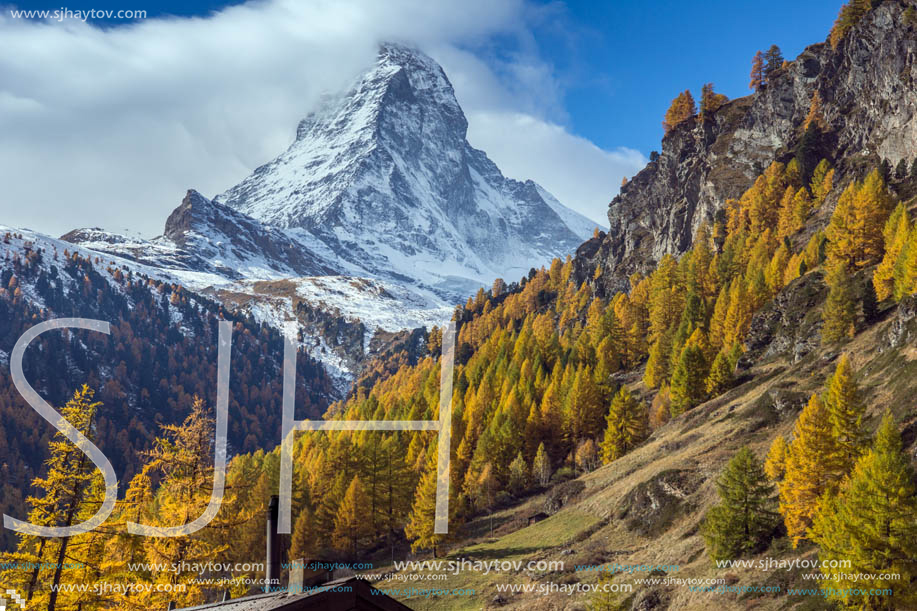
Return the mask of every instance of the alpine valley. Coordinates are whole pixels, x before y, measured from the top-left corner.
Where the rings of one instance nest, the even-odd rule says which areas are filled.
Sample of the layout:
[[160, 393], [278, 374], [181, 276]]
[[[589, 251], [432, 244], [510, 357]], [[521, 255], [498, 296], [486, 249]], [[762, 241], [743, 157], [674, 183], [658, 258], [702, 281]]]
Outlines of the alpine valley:
[[[442, 68], [422, 51], [398, 44], [382, 44], [375, 63], [343, 94], [323, 97], [321, 105], [301, 121], [289, 149], [213, 200], [191, 189], [165, 221], [163, 235], [149, 241], [93, 229], [76, 229], [57, 239], [29, 230], [0, 226], [3, 288], [0, 363], [6, 369], [15, 340], [38, 320], [72, 316], [111, 321], [113, 342], [64, 339], [77, 353], [60, 361], [41, 357], [46, 348], [33, 348], [24, 364], [29, 380], [53, 404], [61, 404], [83, 381], [98, 389], [105, 404], [119, 403], [119, 413], [101, 416], [101, 447], [114, 453], [119, 474], [131, 475], [161, 424], [179, 422], [192, 394], [215, 400], [211, 372], [216, 356], [216, 320], [226, 317], [238, 321], [239, 355], [261, 353], [248, 368], [233, 375], [234, 408], [243, 414], [234, 420], [229, 440], [237, 452], [272, 447], [279, 441], [281, 336], [296, 337], [303, 351], [298, 391], [308, 416], [319, 418], [332, 401], [343, 397], [359, 375], [375, 376], [386, 367], [363, 371], [372, 358], [398, 357], [391, 363], [412, 363], [425, 351], [425, 330], [446, 322], [468, 295], [500, 278], [518, 278], [558, 257], [569, 256], [596, 228], [596, 224], [565, 207], [538, 184], [507, 179], [485, 153], [472, 147], [466, 139], [467, 121]], [[5, 491], [0, 508], [20, 507], [29, 483], [38, 473], [50, 430], [24, 402], [6, 375], [0, 377], [4, 428], [29, 430], [29, 435], [0, 437]]]
[[497, 278], [518, 278], [558, 257], [568, 256], [595, 231], [597, 224], [566, 208], [538, 184], [507, 179], [484, 152], [471, 147], [466, 138], [467, 122], [444, 71], [433, 59], [415, 48], [389, 43], [381, 45], [376, 63], [344, 95], [328, 96], [299, 124], [293, 144], [277, 158], [256, 169], [247, 179], [210, 200], [191, 189], [166, 222], [163, 236], [147, 242], [92, 229], [78, 229], [61, 238], [89, 250], [131, 260], [194, 291], [203, 292], [278, 328], [295, 319], [305, 344], [345, 389], [359, 371], [376, 331], [392, 332], [443, 323], [451, 316], [454, 306]]
[[[383, 44], [377, 62], [343, 96], [329, 97], [299, 125], [291, 148], [212, 200], [192, 190], [167, 220], [164, 235], [149, 242], [82, 228], [58, 240], [24, 230], [0, 229], [0, 365], [24, 330], [51, 316], [85, 316], [112, 321], [111, 338], [80, 332], [46, 334], [30, 349], [24, 370], [39, 392], [60, 406], [85, 382], [105, 406], [84, 422], [123, 473], [138, 473], [116, 506], [110, 530], [47, 543], [18, 537], [16, 560], [44, 561], [70, 544], [68, 559], [88, 567], [82, 573], [10, 570], [0, 573], [0, 585], [41, 596], [60, 582], [186, 584], [185, 594], [61, 595], [60, 608], [94, 610], [186, 607], [254, 593], [243, 585], [224, 593], [200, 586], [200, 570], [126, 572], [127, 563], [196, 560], [245, 563], [282, 544], [286, 559], [370, 563], [358, 577], [412, 609], [504, 609], [539, 611], [695, 609], [917, 610], [917, 18], [917, 0], [849, 0], [825, 39], [786, 59], [776, 45], [752, 58], [750, 94], [731, 100], [703, 84], [699, 106], [689, 90], [677, 95], [666, 114], [661, 148], [611, 201], [605, 231], [565, 208], [537, 184], [508, 179], [465, 139], [466, 121], [443, 72], [428, 56], [402, 45]], [[457, 326], [449, 448], [426, 430], [365, 431], [334, 421], [328, 431], [295, 436], [291, 537], [281, 540], [265, 510], [278, 490], [281, 336], [299, 339], [297, 415], [334, 420], [439, 421], [444, 338], [441, 323], [451, 318]], [[64, 453], [4, 376], [0, 376], [0, 462], [4, 510], [38, 512], [60, 496], [62, 473], [93, 474], [62, 460], [39, 463], [50, 452]], [[207, 510], [213, 473], [208, 409], [214, 402], [216, 327], [220, 318], [234, 320], [227, 496], [214, 523], [191, 537], [165, 542], [126, 536], [123, 524], [137, 515], [162, 526]], [[437, 528], [440, 452], [448, 453], [448, 534]], [[97, 485], [68, 507], [90, 515], [100, 498]], [[27, 481], [47, 470], [52, 473], [26, 503]], [[70, 401], [71, 413], [93, 415], [85, 394]], [[257, 608], [280, 608], [285, 593], [260, 597]], [[299, 582], [292, 570], [278, 574], [281, 585]], [[156, 452], [130, 459], [156, 439]]]

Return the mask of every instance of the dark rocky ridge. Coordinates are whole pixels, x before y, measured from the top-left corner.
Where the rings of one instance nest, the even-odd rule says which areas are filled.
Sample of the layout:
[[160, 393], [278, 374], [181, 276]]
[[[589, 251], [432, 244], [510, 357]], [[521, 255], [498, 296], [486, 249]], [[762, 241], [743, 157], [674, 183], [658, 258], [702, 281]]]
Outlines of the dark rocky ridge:
[[[189, 190], [179, 207], [172, 212], [166, 221], [164, 235], [183, 250], [209, 261], [226, 256], [228, 250], [239, 259], [260, 257], [276, 271], [290, 270], [302, 276], [336, 273], [320, 257], [306, 249], [302, 243], [295, 241], [279, 230], [264, 225], [256, 220], [225, 206], [207, 199], [194, 190]], [[213, 236], [226, 237], [225, 242], [215, 240]]]
[[886, 159], [893, 165], [917, 149], [917, 96], [912, 95], [917, 85], [917, 39], [914, 26], [904, 22], [904, 12], [909, 3], [887, 0], [864, 17], [833, 50], [826, 42], [812, 45], [774, 75], [760, 92], [728, 102], [705, 123], [694, 117], [678, 125], [663, 138], [661, 155], [627, 183], [609, 206], [609, 234], [587, 242], [576, 252], [575, 273], [580, 280], [590, 279], [598, 264], [604, 273], [597, 283], [600, 293], [608, 294], [627, 288], [627, 278], [631, 273], [649, 271], [665, 253], [680, 254], [689, 249], [695, 232], [703, 221], [712, 221], [727, 199], [739, 197], [772, 160], [789, 161], [794, 155], [814, 91], [819, 92], [826, 129], [819, 143], [818, 154], [829, 158], [838, 169], [837, 186]]
[[187, 192], [180, 205], [171, 213], [166, 221], [163, 235], [150, 241], [131, 239], [99, 229], [76, 229], [62, 236], [62, 240], [120, 256], [149, 266], [218, 274], [233, 279], [243, 278], [242, 268], [248, 266], [259, 267], [292, 276], [306, 276], [338, 273], [334, 268], [300, 241], [294, 240], [281, 230], [271, 227], [228, 207], [212, 201], [192, 189]]

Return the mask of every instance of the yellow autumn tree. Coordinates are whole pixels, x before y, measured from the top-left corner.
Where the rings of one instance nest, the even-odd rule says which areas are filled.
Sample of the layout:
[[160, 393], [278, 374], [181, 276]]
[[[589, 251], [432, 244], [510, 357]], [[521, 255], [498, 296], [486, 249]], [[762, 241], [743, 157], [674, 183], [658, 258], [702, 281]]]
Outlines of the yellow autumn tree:
[[914, 471], [892, 416], [886, 411], [871, 449], [857, 461], [849, 480], [836, 498], [828, 496], [822, 497], [812, 529], [812, 538], [820, 547], [819, 558], [826, 563], [841, 560], [852, 563], [847, 569], [827, 573], [821, 584], [830, 598], [849, 608], [880, 610], [911, 609], [917, 607], [917, 591], [907, 585], [917, 580], [917, 523], [914, 518], [917, 513], [917, 494]]
[[783, 435], [778, 435], [772, 443], [767, 454], [764, 465], [764, 470], [768, 477], [774, 481], [781, 480], [784, 476], [786, 469], [786, 462], [789, 445], [786, 439]]
[[685, 90], [673, 99], [671, 104], [665, 115], [663, 126], [666, 133], [682, 122], [694, 116], [697, 112], [696, 104], [690, 90]]
[[813, 394], [807, 405], [800, 414], [795, 424], [793, 441], [786, 452], [785, 475], [779, 486], [779, 509], [794, 547], [806, 537], [815, 515], [819, 498], [826, 492], [834, 492], [840, 482], [837, 453], [828, 414], [823, 402], [817, 394]]
[[358, 476], [354, 476], [349, 485], [337, 513], [334, 523], [334, 531], [332, 537], [333, 544], [339, 551], [349, 551], [353, 558], [357, 557], [360, 542], [372, 533], [371, 522], [365, 518], [369, 507], [369, 501], [365, 490]]
[[648, 424], [647, 420], [648, 414], [646, 406], [637, 400], [623, 385], [612, 401], [606, 420], [606, 430], [601, 448], [603, 462], [608, 463], [621, 457], [637, 445], [645, 437]]
[[840, 341], [855, 334], [856, 308], [847, 266], [842, 260], [830, 266], [826, 274], [826, 283], [828, 287], [828, 294], [822, 312], [823, 323], [822, 337], [823, 343], [832, 343]]
[[826, 235], [830, 244], [828, 255], [833, 262], [844, 262], [852, 269], [860, 269], [879, 261], [883, 254], [883, 228], [891, 209], [892, 200], [879, 169], [874, 169], [863, 182], [852, 182], [842, 193], [826, 230]]
[[892, 296], [895, 292], [896, 268], [899, 268], [901, 256], [907, 246], [910, 233], [910, 224], [906, 207], [902, 201], [897, 206], [886, 222], [883, 232], [884, 255], [882, 260], [874, 272], [873, 279], [877, 300], [882, 301]]
[[862, 419], [866, 408], [847, 353], [841, 355], [835, 370], [828, 380], [824, 399], [838, 453], [838, 468], [845, 472], [849, 472], [866, 447], [866, 441], [862, 429]]

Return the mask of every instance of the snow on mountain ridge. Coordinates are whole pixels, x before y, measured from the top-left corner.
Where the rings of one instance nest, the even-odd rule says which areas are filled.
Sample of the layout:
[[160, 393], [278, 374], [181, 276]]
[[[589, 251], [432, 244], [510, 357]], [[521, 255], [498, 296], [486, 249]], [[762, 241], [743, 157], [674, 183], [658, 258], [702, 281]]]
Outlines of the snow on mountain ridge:
[[363, 268], [368, 275], [413, 281], [436, 289], [441, 295], [460, 300], [472, 285], [489, 284], [495, 277], [514, 278], [558, 256], [569, 254], [590, 235], [596, 224], [568, 209], [535, 183], [507, 179], [487, 156], [467, 143], [467, 121], [446, 75], [434, 60], [417, 50], [399, 44], [383, 44], [376, 64], [343, 96], [325, 99], [322, 106], [303, 120], [289, 149], [234, 187], [213, 199], [271, 226], [310, 231], [342, 260]]
[[247, 179], [211, 200], [191, 189], [167, 220], [163, 236], [150, 240], [123, 237], [93, 229], [72, 231], [62, 239], [156, 268], [191, 289], [216, 297], [231, 309], [245, 310], [260, 320], [285, 329], [295, 320], [301, 340], [343, 383], [358, 372], [373, 333], [445, 323], [455, 305], [499, 276], [511, 282], [554, 258], [569, 255], [592, 233], [595, 223], [565, 207], [535, 182], [507, 179], [494, 162], [467, 142], [467, 120], [441, 67], [427, 55], [403, 45], [384, 44], [374, 65], [344, 95], [325, 97], [322, 104], [298, 124], [295, 141], [276, 159], [256, 169]]

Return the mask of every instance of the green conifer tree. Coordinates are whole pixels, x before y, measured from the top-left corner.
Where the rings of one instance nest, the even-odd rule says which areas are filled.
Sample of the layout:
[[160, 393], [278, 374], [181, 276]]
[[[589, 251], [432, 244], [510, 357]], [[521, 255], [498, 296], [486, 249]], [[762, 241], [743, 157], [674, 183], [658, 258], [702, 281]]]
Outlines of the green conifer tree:
[[834, 373], [828, 380], [824, 400], [831, 424], [832, 431], [839, 454], [838, 466], [844, 473], [849, 472], [867, 445], [862, 432], [862, 419], [865, 407], [847, 354], [842, 354], [839, 360]]
[[[863, 609], [886, 610], [917, 608], [917, 590], [909, 586], [917, 577], [917, 493], [914, 469], [902, 445], [901, 437], [890, 413], [886, 412], [878, 431], [872, 449], [859, 459], [849, 480], [836, 499], [829, 496], [822, 498], [812, 529], [812, 538], [820, 547], [820, 558], [824, 561], [846, 560], [853, 564], [842, 571], [831, 571], [823, 584], [830, 596], [845, 606]], [[874, 593], [886, 589], [892, 591], [891, 595]], [[898, 579], [889, 578], [897, 573]]]
[[740, 449], [730, 461], [717, 482], [717, 490], [721, 502], [709, 511], [703, 524], [703, 534], [707, 547], [708, 554], [713, 561], [732, 559], [759, 550], [768, 543], [774, 533], [779, 518], [774, 509], [775, 502], [773, 485], [769, 481], [760, 462], [747, 446]]
[[855, 327], [856, 305], [852, 295], [849, 276], [846, 265], [838, 263], [828, 269], [826, 279], [829, 291], [822, 313], [824, 323], [822, 331], [822, 339], [824, 343], [833, 343], [854, 335]]
[[674, 417], [692, 408], [702, 402], [706, 395], [706, 380], [708, 373], [706, 361], [702, 347], [697, 342], [689, 340], [683, 349], [673, 372], [671, 384], [671, 415]]

